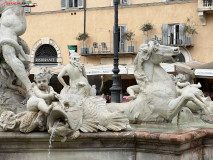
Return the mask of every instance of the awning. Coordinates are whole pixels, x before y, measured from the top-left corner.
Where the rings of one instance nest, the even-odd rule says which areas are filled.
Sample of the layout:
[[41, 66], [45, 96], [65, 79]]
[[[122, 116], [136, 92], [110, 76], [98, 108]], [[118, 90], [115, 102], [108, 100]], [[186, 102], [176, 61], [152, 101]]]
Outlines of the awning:
[[213, 79], [213, 69], [195, 69], [195, 76], [200, 77], [212, 77]]
[[[113, 69], [113, 65], [96, 65], [98, 66], [90, 65], [85, 65], [86, 74], [89, 75], [106, 75], [110, 74], [109, 75], [113, 74], [112, 69]], [[120, 72], [118, 73], [121, 74], [128, 74], [128, 67], [121, 65], [119, 65]]]
[[175, 67], [176, 74], [177, 73], [188, 74], [192, 76], [193, 77], [195, 77], [195, 74], [194, 73], [196, 68], [200, 68], [198, 67], [204, 64], [203, 63], [195, 61], [193, 61], [184, 63], [178, 62], [174, 63]]
[[38, 71], [41, 67], [45, 67], [49, 70], [55, 74], [59, 74], [62, 69], [64, 66], [62, 65], [56, 65], [58, 66], [54, 65], [46, 65], [42, 66], [38, 65], [35, 65], [31, 67], [30, 74], [35, 74], [37, 71], [38, 73]]
[[[85, 65], [86, 73], [88, 75], [100, 75], [113, 74], [112, 69], [113, 69], [113, 65], [101, 65], [95, 66], [89, 65]], [[123, 74], [133, 75], [134, 73], [134, 66], [132, 65], [119, 65], [120, 72], [118, 73], [122, 75]], [[163, 69], [167, 72], [175, 72], [175, 68], [174, 64], [160, 63], [162, 64], [160, 64]]]
[[193, 77], [202, 78], [206, 78], [213, 79], [213, 62], [207, 63], [205, 64], [200, 62], [194, 61], [190, 62], [184, 63], [175, 63], [176, 72], [179, 73], [184, 73], [192, 75]]
[[[90, 64], [86, 65], [85, 66], [86, 74], [89, 75], [112, 75], [113, 73], [112, 71], [114, 67], [112, 66], [114, 65], [99, 65], [95, 66]], [[121, 75], [133, 75], [134, 73], [134, 66], [132, 65], [119, 65], [120, 72], [118, 73]], [[161, 65], [163, 69], [167, 72], [175, 72], [175, 69], [174, 64], [170, 64], [162, 63]], [[48, 69], [49, 70], [56, 74], [58, 74], [64, 66], [62, 65], [58, 65], [60, 66], [42, 66], [43, 67], [47, 67]], [[36, 65], [32, 67], [30, 71], [30, 74], [34, 74], [38, 71], [41, 66], [39, 66]]]

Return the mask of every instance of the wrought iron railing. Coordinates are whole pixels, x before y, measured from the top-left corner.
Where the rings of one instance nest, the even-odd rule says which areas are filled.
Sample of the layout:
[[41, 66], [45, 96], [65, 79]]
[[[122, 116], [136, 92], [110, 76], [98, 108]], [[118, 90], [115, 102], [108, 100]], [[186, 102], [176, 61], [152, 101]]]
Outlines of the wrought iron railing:
[[[80, 49], [81, 55], [98, 54], [112, 54], [114, 52], [113, 49], [113, 44], [108, 42], [94, 42], [91, 44], [92, 43], [88, 44], [83, 44], [85, 45], [81, 44], [80, 46], [82, 47]], [[129, 41], [125, 43], [119, 43], [119, 53], [135, 53], [137, 50], [137, 42], [135, 41]]]
[[202, 0], [202, 7], [213, 7], [213, 0]]

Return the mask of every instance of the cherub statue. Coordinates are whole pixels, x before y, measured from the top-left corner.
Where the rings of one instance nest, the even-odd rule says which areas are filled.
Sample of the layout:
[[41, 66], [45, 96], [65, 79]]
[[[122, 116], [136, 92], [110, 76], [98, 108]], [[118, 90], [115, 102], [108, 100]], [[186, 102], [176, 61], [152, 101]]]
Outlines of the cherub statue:
[[[70, 63], [63, 68], [59, 74], [58, 77], [59, 82], [64, 86], [64, 90], [61, 91], [69, 92], [69, 90], [78, 90], [78, 93], [83, 95], [85, 96], [89, 96], [91, 92], [91, 89], [93, 90], [96, 88], [94, 87], [91, 88], [91, 87], [89, 83], [88, 82], [84, 66], [84, 64], [80, 62], [80, 57], [78, 53], [74, 52], [70, 55], [69, 61]], [[64, 74], [65, 75], [68, 74], [69, 78], [69, 86], [67, 85], [63, 79]], [[95, 92], [93, 91], [92, 91], [93, 93]], [[65, 91], [66, 90], [68, 91]]]
[[[179, 74], [175, 76], [171, 76], [173, 81], [174, 81], [175, 85], [176, 85], [176, 89], [179, 95], [183, 94], [182, 93], [182, 89], [188, 86], [191, 87], [197, 88], [201, 88], [201, 84], [200, 83], [196, 84], [191, 84], [187, 79], [186, 75], [182, 74], [179, 73]], [[200, 96], [204, 96], [202, 91], [199, 92]]]
[[32, 91], [32, 95], [28, 101], [27, 102], [27, 109], [30, 111], [39, 112], [39, 116], [37, 117], [37, 121], [40, 126], [42, 126], [42, 117], [48, 115], [50, 112], [52, 108], [52, 104], [51, 106], [52, 101], [57, 99], [58, 95], [53, 89], [52, 87], [48, 85], [51, 77], [53, 75], [47, 69], [43, 68], [41, 68], [35, 75], [34, 79], [36, 83], [33, 84]]

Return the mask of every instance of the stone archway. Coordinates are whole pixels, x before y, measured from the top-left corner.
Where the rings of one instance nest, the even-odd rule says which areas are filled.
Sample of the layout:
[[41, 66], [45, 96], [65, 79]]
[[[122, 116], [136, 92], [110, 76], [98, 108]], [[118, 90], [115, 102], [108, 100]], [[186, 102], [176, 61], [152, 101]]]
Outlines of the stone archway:
[[192, 61], [192, 57], [191, 54], [187, 48], [183, 47], [178, 47], [180, 48], [180, 52], [181, 52], [185, 59], [185, 62], [189, 62]]
[[49, 45], [53, 47], [57, 54], [56, 59], [56, 63], [59, 65], [63, 64], [62, 63], [62, 54], [60, 49], [56, 42], [48, 37], [43, 37], [45, 38], [42, 38], [35, 43], [32, 48], [31, 53], [31, 62], [35, 63], [35, 58], [37, 50], [42, 46], [46, 45], [47, 46]]

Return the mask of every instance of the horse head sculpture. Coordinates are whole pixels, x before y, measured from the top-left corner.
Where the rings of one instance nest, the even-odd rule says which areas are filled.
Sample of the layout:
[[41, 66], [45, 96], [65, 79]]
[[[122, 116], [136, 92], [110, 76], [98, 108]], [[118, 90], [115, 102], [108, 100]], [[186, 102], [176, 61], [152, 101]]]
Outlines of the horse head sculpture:
[[191, 101], [197, 105], [202, 111], [201, 119], [208, 122], [212, 122], [212, 119], [209, 112], [208, 112], [207, 108], [202, 100], [199, 96], [200, 91], [197, 87], [189, 86], [183, 88], [178, 92], [174, 83], [171, 78], [167, 73], [159, 64], [164, 61], [172, 58], [180, 54], [178, 47], [174, 47], [161, 45], [155, 41], [151, 41], [147, 44], [142, 44], [140, 47], [137, 55], [134, 62], [134, 75], [138, 84], [129, 88], [128, 88], [132, 93], [137, 92], [137, 96], [135, 96], [135, 99], [127, 103], [117, 104], [113, 103], [108, 105], [108, 109], [111, 111], [119, 110], [125, 112], [131, 122], [135, 123], [146, 122], [171, 122], [173, 118], [177, 115], [186, 104], [187, 102]]

